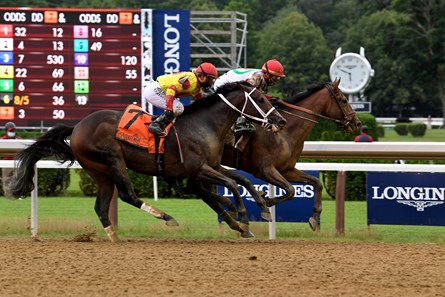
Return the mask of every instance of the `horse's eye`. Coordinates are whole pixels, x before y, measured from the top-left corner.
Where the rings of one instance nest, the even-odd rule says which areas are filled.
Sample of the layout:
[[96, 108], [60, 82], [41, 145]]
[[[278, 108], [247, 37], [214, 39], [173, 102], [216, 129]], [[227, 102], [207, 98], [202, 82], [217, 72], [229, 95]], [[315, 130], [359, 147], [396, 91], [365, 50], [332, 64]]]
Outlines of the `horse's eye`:
[[259, 103], [263, 103], [264, 102], [264, 98], [262, 96], [259, 101]]

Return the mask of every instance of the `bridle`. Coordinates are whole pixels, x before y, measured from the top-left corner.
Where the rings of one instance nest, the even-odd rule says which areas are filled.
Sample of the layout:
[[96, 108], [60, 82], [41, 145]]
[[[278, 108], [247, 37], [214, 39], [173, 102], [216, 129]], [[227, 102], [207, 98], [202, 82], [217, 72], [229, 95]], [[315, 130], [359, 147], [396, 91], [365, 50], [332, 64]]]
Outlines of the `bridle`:
[[[292, 109], [305, 112], [305, 113], [316, 116], [316, 117], [332, 121], [342, 128], [345, 129], [350, 123], [353, 120], [355, 113], [354, 111], [347, 113], [343, 106], [341, 105], [342, 95], [337, 91], [336, 93], [333, 89], [331, 84], [327, 82], [324, 86], [328, 91], [331, 98], [334, 99], [337, 104], [343, 115], [343, 118], [340, 120], [320, 114], [311, 110], [285, 102], [284, 100], [279, 100], [278, 102]], [[288, 112], [289, 114], [300, 117], [304, 119], [317, 123], [317, 121], [307, 118], [292, 114]], [[281, 110], [279, 111], [286, 112]]]
[[[276, 108], [272, 106], [266, 113], [261, 109], [251, 96], [252, 93], [255, 92], [256, 88], [253, 88], [250, 92], [246, 92], [244, 89], [244, 93], [245, 99], [244, 104], [242, 110], [239, 109], [230, 102], [224, 96], [224, 95], [218, 93], [219, 96], [227, 105], [241, 114], [241, 116], [248, 118], [257, 122], [261, 123], [261, 126], [267, 128], [268, 130], [271, 126], [269, 119], [268, 121], [268, 117], [275, 109]], [[244, 111], [246, 107], [248, 102], [250, 102], [255, 108], [262, 118], [247, 114]], [[263, 99], [266, 100], [268, 99]]]

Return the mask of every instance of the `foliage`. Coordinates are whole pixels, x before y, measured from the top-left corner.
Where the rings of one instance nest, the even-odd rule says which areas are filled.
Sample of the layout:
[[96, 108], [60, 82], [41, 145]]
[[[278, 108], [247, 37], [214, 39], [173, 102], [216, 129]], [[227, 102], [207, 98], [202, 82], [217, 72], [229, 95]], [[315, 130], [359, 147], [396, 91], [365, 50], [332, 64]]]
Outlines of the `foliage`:
[[290, 88], [302, 88], [314, 82], [328, 81], [328, 70], [337, 49], [341, 47], [343, 52], [358, 52], [361, 46], [366, 49], [366, 55], [375, 71], [375, 75], [363, 94], [363, 98], [372, 102], [372, 112], [375, 116], [406, 117], [445, 117], [445, 82], [443, 76], [445, 69], [445, 44], [442, 39], [445, 34], [445, 0], [427, 1], [405, 0], [279, 0], [275, 1], [261, 0], [144, 0], [140, 1], [132, 0], [64, 0], [60, 1], [42, 0], [2, 0], [2, 6], [35, 7], [143, 8], [162, 9], [206, 10], [217, 11], [223, 10], [238, 11], [248, 14], [247, 67], [260, 67], [266, 59], [275, 58], [283, 62], [287, 77], [279, 82], [271, 91], [274, 95], [283, 94]]
[[417, 137], [423, 137], [425, 134], [427, 127], [427, 125], [423, 123], [419, 122], [413, 122], [415, 123], [410, 123], [407, 128], [408, 128], [408, 131], [412, 136]]
[[[345, 196], [345, 200], [349, 201], [366, 200], [366, 172], [348, 172], [346, 175]], [[323, 183], [326, 191], [331, 198], [335, 199], [337, 172], [327, 171], [323, 171], [321, 174]], [[377, 122], [374, 116], [368, 113], [358, 113], [357, 116], [364, 125], [368, 126], [369, 135], [371, 135], [375, 141], [378, 141]], [[322, 140], [327, 141], [353, 141], [355, 134], [349, 134], [336, 130], [324, 130], [322, 133]], [[345, 160], [335, 160], [335, 162], [353, 163], [357, 161]], [[375, 160], [362, 160], [361, 162], [375, 163]], [[326, 162], [334, 162], [333, 160], [323, 160]]]
[[39, 195], [50, 197], [51, 196], [58, 196], [66, 191], [70, 184], [70, 173], [69, 169], [63, 168], [65, 169], [38, 169], [38, 191]]
[[97, 186], [93, 179], [89, 176], [87, 172], [82, 169], [76, 169], [76, 173], [78, 174], [80, 178], [79, 182], [79, 186], [81, 190], [85, 196], [96, 196], [97, 192]]
[[288, 76], [279, 82], [276, 87], [282, 93], [292, 89], [299, 88], [301, 89], [313, 83], [328, 82], [328, 77], [326, 71], [330, 65], [329, 52], [321, 30], [315, 26], [303, 14], [296, 12], [288, 13], [286, 16], [280, 17], [266, 24], [264, 28], [259, 34], [259, 39], [257, 51], [259, 57], [256, 62], [257, 65], [262, 65], [267, 59], [274, 58], [278, 59], [283, 65]]
[[[38, 169], [38, 193], [41, 195], [50, 197], [51, 196], [57, 196], [64, 193], [70, 184], [70, 176], [69, 169]], [[24, 139], [34, 139], [41, 135], [41, 131], [31, 131], [17, 130], [17, 135]], [[3, 195], [3, 190], [0, 186], [0, 195]]]
[[397, 123], [396, 125], [395, 123], [394, 129], [397, 133], [400, 136], [404, 136], [408, 135], [408, 124], [406, 123]]
[[[375, 116], [369, 113], [357, 113], [357, 115], [363, 125], [366, 125], [368, 128], [368, 134], [373, 137], [374, 142], [379, 140], [378, 126], [377, 123]], [[357, 131], [357, 132], [357, 135], [361, 132]]]
[[[162, 177], [158, 177], [157, 180], [158, 197], [165, 198], [169, 198], [173, 197], [180, 198], [195, 198], [195, 196], [188, 193], [186, 193], [186, 184], [187, 180], [167, 180]], [[129, 176], [133, 186], [136, 195], [141, 198], [146, 197], [150, 198], [154, 197], [153, 184], [153, 178], [147, 175], [128, 170]], [[88, 174], [84, 169], [76, 169], [76, 171], [80, 177], [79, 186], [85, 196], [96, 196], [97, 190], [97, 184]]]
[[379, 137], [385, 137], [385, 129], [383, 125], [378, 125], [377, 128], [377, 133]]

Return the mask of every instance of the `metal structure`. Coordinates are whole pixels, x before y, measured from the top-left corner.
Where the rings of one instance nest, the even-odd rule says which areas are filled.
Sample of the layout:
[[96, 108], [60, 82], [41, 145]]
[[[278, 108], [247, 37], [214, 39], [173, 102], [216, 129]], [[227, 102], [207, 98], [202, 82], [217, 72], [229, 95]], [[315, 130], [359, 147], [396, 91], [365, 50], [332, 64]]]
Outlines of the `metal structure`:
[[212, 63], [217, 67], [220, 72], [225, 72], [233, 68], [246, 67], [247, 61], [247, 15], [243, 13], [232, 11], [190, 11], [191, 40], [191, 65], [197, 65], [205, 60]]

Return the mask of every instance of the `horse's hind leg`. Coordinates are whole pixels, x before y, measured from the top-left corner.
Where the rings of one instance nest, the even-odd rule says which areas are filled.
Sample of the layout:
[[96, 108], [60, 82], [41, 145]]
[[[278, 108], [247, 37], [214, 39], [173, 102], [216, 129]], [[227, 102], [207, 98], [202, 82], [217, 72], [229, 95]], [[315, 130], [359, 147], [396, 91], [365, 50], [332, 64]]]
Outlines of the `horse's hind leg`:
[[114, 188], [114, 184], [107, 179], [108, 178], [98, 177], [97, 178], [97, 174], [95, 179], [98, 185], [98, 192], [96, 197], [95, 210], [102, 224], [107, 235], [112, 242], [118, 242], [119, 240], [109, 218], [109, 209], [111, 200], [113, 196]]
[[125, 202], [133, 206], [143, 210], [150, 214], [156, 218], [161, 219], [165, 221], [167, 226], [179, 226], [178, 222], [174, 218], [163, 211], [153, 206], [146, 203], [139, 199], [132, 188], [130, 179], [128, 175], [127, 170], [125, 166], [120, 166], [120, 170], [114, 170], [113, 175], [115, 181], [118, 192], [119, 197]]

